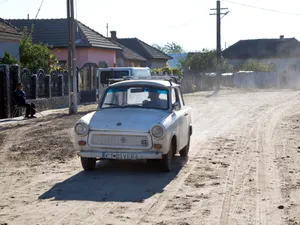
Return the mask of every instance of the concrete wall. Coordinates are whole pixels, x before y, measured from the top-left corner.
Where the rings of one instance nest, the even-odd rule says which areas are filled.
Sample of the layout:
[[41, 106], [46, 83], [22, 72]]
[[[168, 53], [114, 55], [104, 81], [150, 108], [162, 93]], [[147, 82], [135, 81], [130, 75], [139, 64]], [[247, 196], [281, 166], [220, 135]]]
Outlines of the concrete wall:
[[103, 62], [103, 61], [107, 62], [108, 66], [112, 67], [115, 63], [116, 65], [116, 51], [114, 50], [108, 50], [96, 48], [90, 48], [88, 51], [88, 62], [95, 62], [93, 63], [99, 64], [99, 62]]
[[[58, 109], [65, 108], [69, 107], [69, 97], [67, 96], [61, 96], [61, 97], [43, 98], [36, 99], [32, 99], [28, 100], [29, 103], [33, 103], [36, 105], [36, 109], [39, 111], [42, 111], [52, 109]], [[78, 93], [78, 101], [77, 103], [79, 106], [80, 102], [80, 93]]]
[[63, 96], [61, 97], [45, 98], [41, 98], [33, 100], [28, 100], [28, 102], [33, 103], [36, 105], [36, 109], [39, 111], [42, 111], [50, 109], [54, 109], [65, 108], [69, 106], [68, 100], [68, 96]]
[[0, 56], [1, 58], [4, 54], [6, 50], [11, 56], [12, 54], [12, 56], [17, 58], [18, 61], [19, 59], [19, 44], [18, 42], [2, 41], [1, 40], [0, 38]]
[[[291, 71], [295, 71], [294, 67], [298, 65], [298, 69], [296, 70], [300, 71], [300, 66], [299, 68], [300, 62], [300, 58], [268, 58], [258, 60], [266, 64], [274, 64], [277, 72]], [[228, 63], [233, 65], [236, 66], [244, 63], [248, 60], [232, 59], [227, 59]]]
[[[77, 60], [77, 65], [78, 67], [82, 67], [85, 63], [96, 63], [98, 66], [99, 62], [106, 62], [109, 66], [113, 67], [116, 62], [116, 51], [114, 50], [109, 50], [98, 48], [84, 48], [80, 47], [76, 48]], [[67, 61], [68, 57], [68, 49], [66, 48], [58, 48], [53, 50], [52, 49], [52, 53], [57, 56], [60, 61]]]

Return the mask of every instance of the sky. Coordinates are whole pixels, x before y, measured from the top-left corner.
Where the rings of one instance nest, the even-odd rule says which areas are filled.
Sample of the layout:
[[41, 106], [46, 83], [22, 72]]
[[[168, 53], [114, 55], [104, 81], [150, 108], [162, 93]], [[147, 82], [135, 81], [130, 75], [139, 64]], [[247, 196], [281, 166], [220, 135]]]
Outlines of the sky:
[[[216, 49], [216, 16], [208, 14], [216, 12], [209, 9], [216, 8], [216, 0], [153, 0], [149, 1], [133, 0], [74, 0], [75, 10], [75, 17], [81, 22], [105, 36], [107, 35], [106, 24], [108, 23], [109, 31], [113, 30], [117, 32], [118, 38], [125, 38], [136, 37], [145, 42], [151, 45], [153, 44], [164, 45], [168, 42], [174, 42], [182, 46], [185, 51], [199, 51], [204, 48], [212, 49]], [[223, 49], [232, 45], [238, 41], [246, 39], [269, 38], [279, 38], [280, 34], [286, 37], [294, 37], [300, 41], [300, 0], [221, 0], [221, 7], [229, 9], [222, 12], [230, 11], [221, 21], [221, 43]], [[4, 19], [26, 19], [28, 14], [31, 19], [34, 19], [43, 0], [0, 0], [0, 17]], [[44, 0], [37, 17], [39, 19], [62, 18], [66, 18], [66, 0]]]

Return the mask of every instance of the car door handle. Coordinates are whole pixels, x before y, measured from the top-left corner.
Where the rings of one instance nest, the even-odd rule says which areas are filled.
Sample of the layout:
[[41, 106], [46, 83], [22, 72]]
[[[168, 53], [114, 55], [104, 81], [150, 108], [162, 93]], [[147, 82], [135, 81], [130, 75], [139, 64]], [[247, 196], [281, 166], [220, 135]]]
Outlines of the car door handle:
[[189, 113], [185, 113], [184, 116], [187, 116], [188, 114]]

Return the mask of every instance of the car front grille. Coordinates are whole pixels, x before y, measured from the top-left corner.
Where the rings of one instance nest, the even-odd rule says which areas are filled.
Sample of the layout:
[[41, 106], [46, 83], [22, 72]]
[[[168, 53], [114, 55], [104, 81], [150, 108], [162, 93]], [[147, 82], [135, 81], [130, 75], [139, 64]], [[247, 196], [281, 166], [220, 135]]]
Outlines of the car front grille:
[[145, 134], [145, 135], [136, 134], [132, 133], [127, 134], [98, 132], [90, 132], [89, 137], [89, 144], [91, 147], [116, 148], [127, 149], [125, 148], [134, 149], [150, 149], [152, 145], [150, 135]]

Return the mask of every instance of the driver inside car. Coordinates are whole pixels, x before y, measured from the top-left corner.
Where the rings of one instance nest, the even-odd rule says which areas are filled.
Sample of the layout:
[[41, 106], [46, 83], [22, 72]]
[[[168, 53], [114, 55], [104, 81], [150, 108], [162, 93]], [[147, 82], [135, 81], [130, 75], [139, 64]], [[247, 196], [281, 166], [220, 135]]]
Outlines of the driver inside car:
[[150, 98], [150, 101], [146, 100], [143, 102], [143, 107], [147, 108], [151, 108], [166, 109], [168, 107], [168, 103], [167, 101], [160, 98], [159, 99], [160, 93], [158, 92], [149, 92], [148, 97], [149, 100]]

